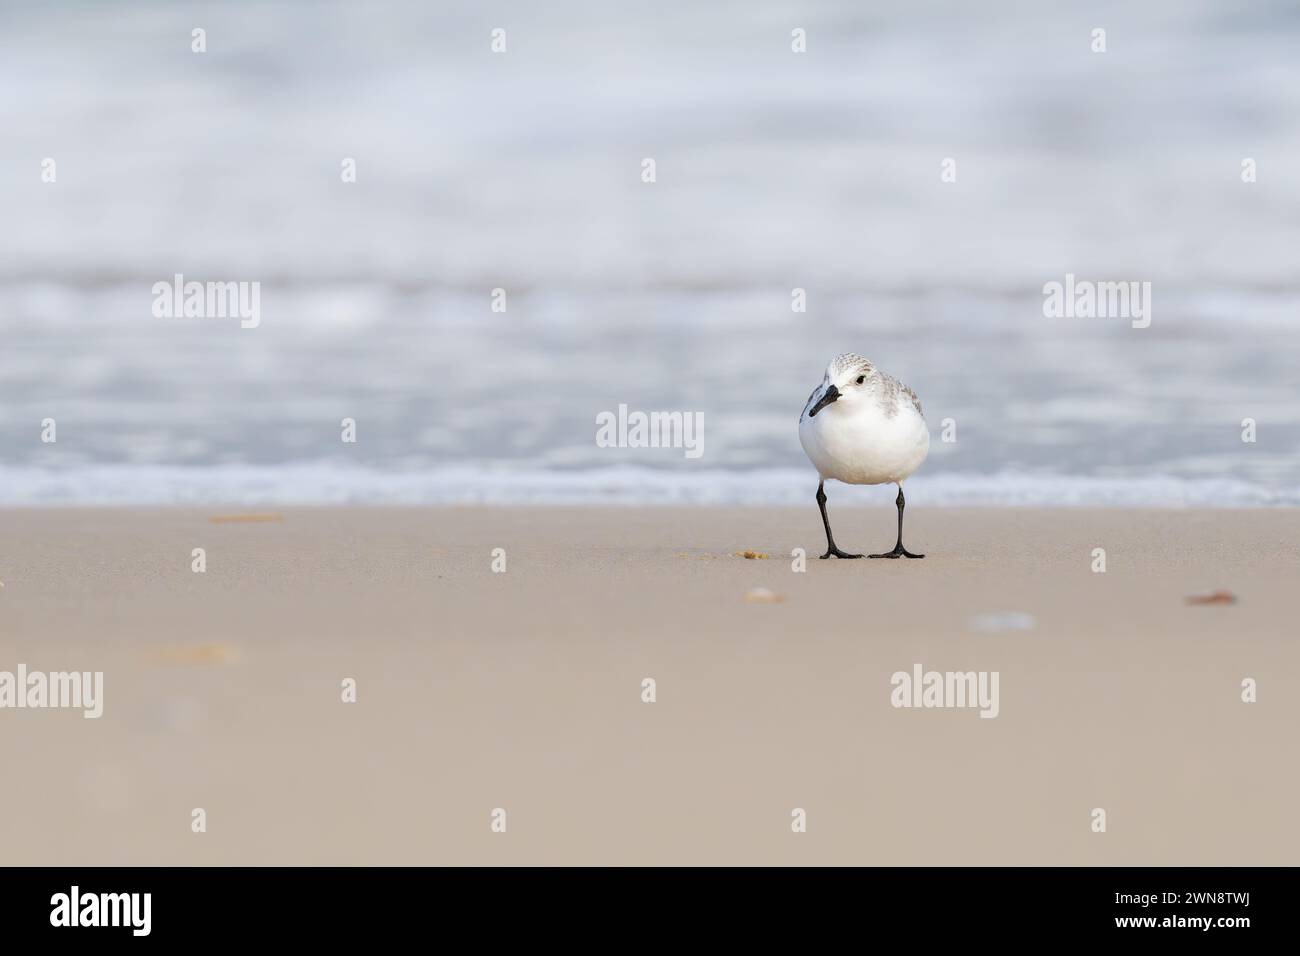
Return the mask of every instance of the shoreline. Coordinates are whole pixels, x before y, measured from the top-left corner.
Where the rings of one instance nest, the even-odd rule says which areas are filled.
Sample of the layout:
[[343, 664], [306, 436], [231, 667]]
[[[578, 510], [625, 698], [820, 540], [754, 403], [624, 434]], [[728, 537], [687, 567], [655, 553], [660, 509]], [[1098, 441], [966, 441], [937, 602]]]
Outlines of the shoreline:
[[[92, 465], [65, 470], [29, 465], [0, 468], [0, 509], [87, 507], [176, 508], [427, 508], [469, 506], [512, 507], [779, 507], [802, 508], [813, 500], [818, 476], [809, 465], [740, 470], [720, 468], [657, 468], [626, 464], [567, 469], [548, 469], [521, 462], [483, 461], [408, 470], [322, 460], [251, 466]], [[1290, 486], [1225, 477], [1187, 478], [1152, 470], [1138, 476], [1082, 476], [1033, 472], [955, 472], [925, 468], [906, 482], [909, 503], [928, 508], [1130, 508], [1151, 509], [1300, 507], [1300, 484]], [[832, 483], [827, 490], [833, 507], [872, 508], [894, 502], [893, 485], [865, 487]], [[951, 447], [936, 443], [932, 456], [948, 454]]]

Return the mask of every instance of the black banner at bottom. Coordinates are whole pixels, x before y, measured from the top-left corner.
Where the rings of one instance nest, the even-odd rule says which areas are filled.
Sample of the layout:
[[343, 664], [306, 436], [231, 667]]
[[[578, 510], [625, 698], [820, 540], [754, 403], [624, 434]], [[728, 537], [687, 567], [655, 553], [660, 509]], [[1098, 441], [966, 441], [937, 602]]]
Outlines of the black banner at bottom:
[[950, 938], [981, 941], [1105, 936], [1151, 944], [1205, 939], [1221, 945], [1290, 937], [1290, 870], [1213, 868], [723, 869], [612, 869], [594, 873], [583, 869], [293, 868], [13, 868], [0, 870], [0, 913], [7, 943], [36, 937], [85, 943], [137, 940], [236, 942], [258, 940], [398, 942], [425, 928], [489, 935], [492, 943], [516, 935], [535, 943], [606, 933], [660, 935], [668, 931], [769, 942], [849, 932], [883, 940], [900, 931], [928, 944]]

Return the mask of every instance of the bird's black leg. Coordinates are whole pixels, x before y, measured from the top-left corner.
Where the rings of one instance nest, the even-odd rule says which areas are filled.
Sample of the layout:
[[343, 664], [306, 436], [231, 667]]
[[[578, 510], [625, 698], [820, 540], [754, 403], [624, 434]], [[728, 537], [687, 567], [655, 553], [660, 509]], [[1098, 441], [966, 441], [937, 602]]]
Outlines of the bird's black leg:
[[915, 554], [907, 551], [902, 544], [902, 529], [905, 501], [902, 488], [900, 483], [896, 504], [898, 512], [898, 538], [894, 549], [890, 552], [870, 555], [871, 558], [887, 558], [896, 559], [902, 557], [918, 559], [924, 558], [924, 554]]
[[826, 534], [828, 546], [827, 552], [821, 555], [821, 559], [826, 559], [832, 556], [839, 558], [850, 559], [860, 558], [864, 555], [843, 553], [835, 544], [828, 519], [825, 504], [827, 499], [824, 493], [824, 480], [819, 482], [816, 498], [821, 514]]

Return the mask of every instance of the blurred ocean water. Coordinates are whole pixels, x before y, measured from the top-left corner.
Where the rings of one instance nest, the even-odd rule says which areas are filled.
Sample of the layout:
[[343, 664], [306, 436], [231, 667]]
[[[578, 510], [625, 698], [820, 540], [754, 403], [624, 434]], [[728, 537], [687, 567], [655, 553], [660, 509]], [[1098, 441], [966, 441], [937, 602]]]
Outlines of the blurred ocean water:
[[[1142, 2], [1087, 5], [920, 3], [881, 9], [841, 2], [266, 3], [0, 4], [0, 504], [104, 502], [806, 501], [815, 481], [796, 439], [797, 416], [830, 357], [848, 349], [867, 355], [917, 389], [934, 433], [931, 458], [915, 479], [917, 502], [1083, 504], [1300, 504], [1300, 9], [1291, 3]], [[1042, 286], [1065, 277], [1152, 283], [1152, 326], [1135, 330], [1125, 318], [1045, 319]], [[261, 283], [261, 321], [154, 318], [151, 287], [180, 273], [188, 279]], [[595, 417], [618, 407], [702, 412], [705, 451], [597, 448]], [[790, 52], [792, 28], [808, 31], [808, 53]], [[358, 443], [339, 441], [341, 419], [356, 419]], [[494, 27], [507, 30], [507, 54], [489, 51]], [[190, 52], [192, 28], [207, 30], [207, 53]], [[1107, 53], [1090, 51], [1092, 28], [1107, 29]], [[343, 158], [356, 158], [357, 183], [340, 182]], [[57, 420], [57, 443], [40, 442], [43, 419]], [[656, 159], [657, 182], [640, 181], [642, 158]], [[874, 500], [879, 489], [840, 493], [844, 502]], [[57, 182], [41, 182], [42, 159], [57, 161]], [[491, 311], [492, 289], [506, 289], [507, 312]], [[793, 288], [806, 289], [807, 312], [791, 311]], [[946, 157], [956, 159], [957, 182], [939, 181]], [[1241, 182], [1245, 157], [1256, 160], [1258, 181]], [[1242, 442], [1244, 418], [1256, 420], [1257, 441]]]

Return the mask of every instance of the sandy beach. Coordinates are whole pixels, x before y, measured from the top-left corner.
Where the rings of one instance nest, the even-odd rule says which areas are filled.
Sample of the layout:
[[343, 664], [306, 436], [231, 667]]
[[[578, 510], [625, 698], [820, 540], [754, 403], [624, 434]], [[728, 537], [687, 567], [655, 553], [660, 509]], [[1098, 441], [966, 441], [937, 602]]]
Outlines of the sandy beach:
[[[925, 561], [819, 561], [822, 533], [811, 497], [807, 509], [497, 508], [288, 510], [259, 516], [232, 510], [21, 510], [0, 513], [0, 669], [104, 671], [103, 717], [85, 720], [79, 710], [0, 709], [0, 751], [4, 756], [0, 845], [9, 864], [1296, 864], [1300, 859], [1295, 731], [1300, 724], [1300, 652], [1295, 630], [1300, 511], [908, 510], [908, 543]], [[913, 669], [999, 672], [997, 718], [972, 710], [893, 707], [891, 675]], [[893, 508], [837, 510], [831, 507], [841, 546], [882, 551], [893, 544]], [[1187, 597], [1221, 589], [1236, 602], [1193, 606]], [[806, 572], [792, 570], [793, 548], [808, 549]], [[1257, 681], [1257, 703], [1241, 701], [1245, 678]], [[1106, 810], [1106, 833], [1092, 832], [1093, 808]], [[191, 832], [193, 809], [206, 811], [206, 833]], [[342, 702], [343, 679], [356, 680], [356, 703]], [[506, 810], [506, 833], [492, 832], [493, 809]], [[206, 572], [192, 571], [192, 549], [205, 548]], [[806, 811], [806, 833], [791, 832], [794, 809]], [[1106, 573], [1094, 573], [1094, 548], [1105, 548]], [[655, 680], [655, 702], [643, 702], [643, 679]], [[496, 548], [504, 549], [505, 573], [492, 571]], [[746, 600], [759, 587], [779, 600]]]

